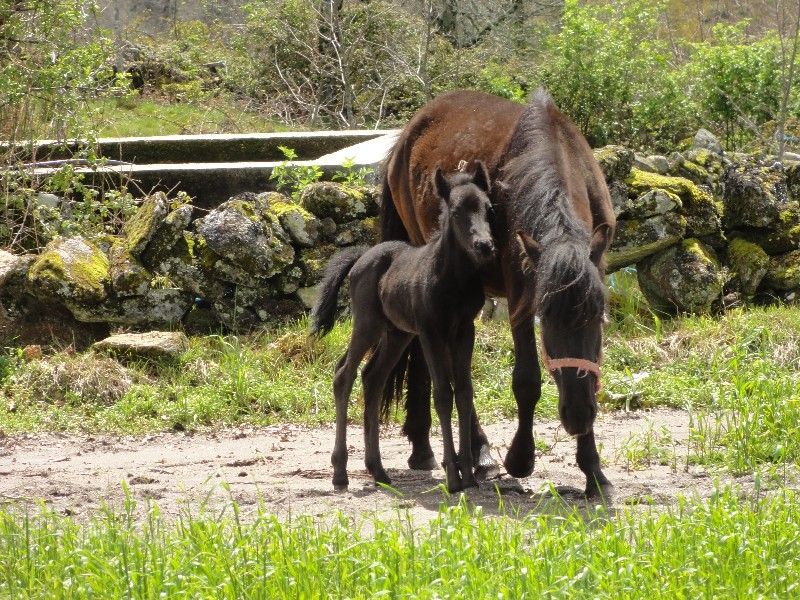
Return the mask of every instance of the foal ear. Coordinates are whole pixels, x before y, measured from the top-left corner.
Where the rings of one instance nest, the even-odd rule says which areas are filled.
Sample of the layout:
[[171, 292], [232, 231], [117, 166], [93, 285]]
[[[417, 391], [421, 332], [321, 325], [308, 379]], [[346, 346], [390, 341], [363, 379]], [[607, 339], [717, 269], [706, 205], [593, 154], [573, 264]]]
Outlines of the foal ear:
[[491, 184], [487, 168], [483, 162], [477, 159], [476, 164], [476, 170], [473, 176], [473, 183], [478, 187], [488, 194], [491, 192]]
[[599, 264], [604, 252], [608, 249], [611, 241], [611, 226], [607, 223], [602, 223], [595, 228], [590, 244], [590, 259], [595, 265]]
[[434, 179], [436, 192], [439, 197], [447, 202], [450, 196], [451, 188], [450, 184], [446, 179], [440, 167], [437, 167], [435, 173]]
[[527, 233], [521, 230], [517, 230], [516, 233], [517, 239], [522, 249], [527, 256], [534, 264], [537, 263], [543, 250], [541, 245]]

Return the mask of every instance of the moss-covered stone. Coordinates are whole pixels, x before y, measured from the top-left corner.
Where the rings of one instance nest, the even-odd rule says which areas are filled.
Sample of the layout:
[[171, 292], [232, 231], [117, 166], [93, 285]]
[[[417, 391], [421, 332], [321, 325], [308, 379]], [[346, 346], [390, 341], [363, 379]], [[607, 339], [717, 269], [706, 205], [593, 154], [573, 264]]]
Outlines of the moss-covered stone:
[[161, 192], [157, 192], [144, 199], [139, 208], [123, 227], [122, 232], [128, 251], [135, 256], [142, 253], [169, 210], [169, 202], [165, 194]]
[[339, 224], [371, 216], [377, 216], [379, 207], [377, 194], [373, 188], [354, 188], [334, 182], [317, 182], [305, 187], [300, 196], [300, 205], [321, 220], [328, 217]]
[[49, 244], [28, 270], [27, 279], [32, 293], [39, 298], [58, 299], [72, 303], [96, 304], [106, 299], [110, 285], [110, 264], [107, 256], [98, 247], [79, 236], [65, 239], [58, 238]]
[[156, 227], [152, 236], [141, 255], [142, 263], [151, 268], [159, 264], [170, 252], [175, 244], [183, 238], [184, 231], [189, 227], [193, 212], [193, 207], [187, 204], [177, 208], [169, 213]]
[[238, 199], [224, 203], [204, 217], [195, 222], [196, 231], [194, 252], [199, 259], [198, 264], [207, 271], [211, 277], [243, 285], [253, 284], [255, 279], [267, 279], [277, 274], [294, 261], [294, 251], [276, 216], [270, 212], [266, 203], [260, 204]]
[[141, 295], [145, 294], [150, 286], [151, 274], [130, 252], [127, 247], [121, 240], [111, 247], [109, 256], [111, 285], [115, 295], [119, 297], [125, 297]]
[[371, 245], [377, 243], [379, 235], [379, 226], [378, 219], [373, 217], [351, 221], [338, 226], [334, 239], [334, 243], [339, 246], [360, 245], [358, 244]]
[[628, 177], [634, 161], [634, 152], [627, 148], [617, 145], [610, 145], [593, 150], [594, 156], [607, 181], [619, 180], [623, 181]]
[[686, 221], [683, 216], [674, 212], [669, 212], [661, 215], [645, 219], [619, 220], [612, 245], [607, 255], [608, 270], [611, 271], [637, 263], [649, 255], [656, 253], [675, 244], [684, 236], [686, 229]]
[[182, 289], [150, 287], [144, 295], [121, 298], [110, 298], [100, 304], [90, 306], [67, 304], [70, 310], [78, 320], [89, 323], [109, 323], [137, 327], [171, 327], [177, 325], [190, 308], [193, 302], [193, 296]]
[[627, 197], [619, 208], [620, 210], [618, 216], [624, 219], [641, 219], [663, 214], [670, 211], [680, 210], [682, 207], [682, 202], [679, 196], [671, 192], [661, 189], [653, 189], [631, 198]]
[[730, 228], [756, 228], [767, 229], [780, 225], [780, 213], [787, 208], [789, 201], [785, 175], [779, 166], [765, 165], [753, 160], [746, 160], [735, 163], [725, 173], [725, 189], [723, 198], [725, 206], [725, 227]]
[[756, 292], [767, 271], [769, 264], [769, 255], [759, 246], [738, 237], [729, 243], [727, 250], [727, 263], [732, 275], [731, 283], [735, 290], [747, 297], [752, 297]]
[[292, 241], [299, 246], [310, 247], [314, 245], [320, 236], [320, 221], [312, 214], [296, 203], [287, 198], [278, 195], [281, 199], [271, 200], [269, 209], [277, 218], [281, 226], [287, 233]]
[[653, 308], [661, 312], [702, 314], [710, 311], [713, 304], [721, 295], [728, 276], [726, 269], [722, 268], [713, 250], [696, 239], [690, 238], [657, 254], [648, 257], [637, 265], [637, 272], [640, 288]]
[[800, 291], [800, 250], [796, 250], [780, 255], [771, 257], [769, 261], [769, 266], [763, 281], [764, 287], [771, 290], [782, 291]]

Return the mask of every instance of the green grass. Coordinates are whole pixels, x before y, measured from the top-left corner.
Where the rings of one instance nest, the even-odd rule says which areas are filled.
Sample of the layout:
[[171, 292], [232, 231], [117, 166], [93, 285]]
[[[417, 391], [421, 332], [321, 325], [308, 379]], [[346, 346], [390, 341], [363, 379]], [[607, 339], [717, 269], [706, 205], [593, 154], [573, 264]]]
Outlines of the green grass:
[[133, 97], [133, 98], [97, 100], [89, 104], [89, 109], [96, 113], [94, 120], [98, 137], [119, 137], [213, 133], [269, 132], [286, 130], [286, 126], [262, 117], [233, 101], [220, 97], [204, 99], [200, 101], [170, 102], [158, 99]]
[[367, 598], [382, 596], [397, 598], [609, 598], [790, 597], [797, 593], [800, 558], [800, 500], [792, 491], [766, 499], [742, 500], [727, 490], [705, 503], [683, 501], [666, 511], [626, 512], [610, 517], [602, 508], [588, 514], [536, 515], [525, 518], [490, 517], [461, 503], [442, 507], [438, 516], [427, 525], [416, 524], [402, 511], [394, 519], [355, 521], [339, 514], [324, 522], [306, 516], [283, 521], [261, 510], [252, 519], [242, 520], [234, 503], [221, 515], [184, 513], [176, 522], [163, 519], [154, 505], [141, 522], [134, 519], [132, 503], [121, 511], [108, 510], [83, 524], [43, 511], [34, 515], [0, 512], [0, 595], [7, 598], [155, 598], [309, 598], [332, 597]]
[[[28, 361], [16, 350], [0, 358], [0, 383], [7, 399], [0, 404], [0, 427], [6, 433], [41, 430], [138, 433], [156, 430], [193, 429], [245, 423], [259, 425], [287, 422], [311, 424], [333, 423], [332, 379], [334, 367], [350, 338], [349, 322], [339, 323], [330, 335], [319, 341], [308, 339], [305, 321], [249, 336], [211, 336], [191, 338], [190, 350], [176, 363], [135, 363], [122, 366], [112, 359], [89, 353], [75, 355], [64, 352]], [[620, 410], [609, 398], [635, 396], [643, 407], [670, 407], [686, 410], [690, 417], [689, 462], [723, 467], [735, 473], [749, 472], [764, 464], [800, 463], [800, 308], [773, 307], [731, 311], [720, 317], [685, 317], [657, 323], [639, 318], [634, 327], [612, 323], [606, 343], [603, 409]], [[508, 326], [503, 323], [479, 323], [473, 368], [477, 408], [482, 422], [516, 417], [516, 405], [511, 392], [513, 346]], [[641, 455], [662, 461], [669, 443], [650, 444], [645, 433], [630, 442], [629, 465], [641, 465]], [[547, 377], [536, 413], [539, 418], [557, 419], [557, 393], [552, 381]], [[361, 421], [360, 385], [356, 383], [348, 415], [353, 422]]]

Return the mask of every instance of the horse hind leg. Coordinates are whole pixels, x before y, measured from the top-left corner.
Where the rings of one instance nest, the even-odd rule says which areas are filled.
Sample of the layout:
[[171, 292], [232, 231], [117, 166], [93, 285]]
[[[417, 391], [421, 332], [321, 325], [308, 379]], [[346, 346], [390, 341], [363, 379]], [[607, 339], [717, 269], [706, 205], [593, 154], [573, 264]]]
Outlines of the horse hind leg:
[[390, 373], [397, 362], [413, 336], [395, 329], [389, 329], [385, 333], [377, 346], [373, 355], [365, 366], [362, 372], [362, 377], [364, 393], [364, 427], [365, 449], [365, 466], [372, 475], [375, 482], [389, 485], [391, 481], [382, 464], [379, 442], [379, 432], [380, 410], [382, 393]]
[[347, 428], [347, 407], [360, 362], [368, 350], [377, 340], [365, 335], [358, 326], [354, 324], [350, 345], [337, 364], [333, 383], [336, 417], [336, 429], [334, 446], [331, 456], [331, 461], [334, 471], [332, 482], [335, 490], [345, 490], [348, 486], [347, 464], [348, 458], [346, 438]]
[[430, 471], [438, 468], [433, 451], [430, 444], [430, 433], [432, 424], [431, 413], [431, 384], [430, 375], [418, 339], [416, 339], [410, 344], [407, 382], [406, 415], [402, 431], [407, 437], [412, 446], [412, 452], [408, 459], [409, 469]]

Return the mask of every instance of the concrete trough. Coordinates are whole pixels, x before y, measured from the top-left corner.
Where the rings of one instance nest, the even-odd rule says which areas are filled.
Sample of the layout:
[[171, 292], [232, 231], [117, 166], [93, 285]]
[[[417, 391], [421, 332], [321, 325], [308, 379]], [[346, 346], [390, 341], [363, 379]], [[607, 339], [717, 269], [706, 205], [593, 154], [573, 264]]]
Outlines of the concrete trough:
[[[278, 146], [292, 147], [300, 160], [311, 160], [390, 133], [394, 130], [347, 130], [341, 131], [193, 135], [181, 135], [132, 138], [99, 138], [95, 145], [95, 154], [110, 160], [139, 164], [171, 164], [262, 161], [281, 161], [285, 158]], [[19, 145], [15, 157], [21, 162], [65, 160], [72, 159], [79, 151], [82, 143], [76, 142], [39, 141], [34, 144]], [[0, 144], [0, 154], [7, 150], [9, 146]]]
[[[262, 191], [274, 189], [274, 183], [269, 179], [273, 169], [284, 161], [239, 161], [209, 162], [137, 164], [106, 166], [98, 168], [80, 168], [76, 171], [85, 175], [85, 183], [108, 189], [127, 184], [130, 191], [137, 189], [144, 193], [155, 191], [184, 191], [193, 198], [193, 203], [200, 208], [210, 209], [234, 195], [246, 191]], [[353, 168], [372, 167], [377, 177], [380, 166], [396, 140], [398, 130], [379, 132], [381, 135], [312, 160], [296, 161], [290, 164], [301, 166], [316, 165], [323, 171], [323, 179], [330, 179], [341, 167], [345, 158], [354, 160]], [[54, 168], [35, 168], [32, 173], [39, 178], [54, 173]]]

